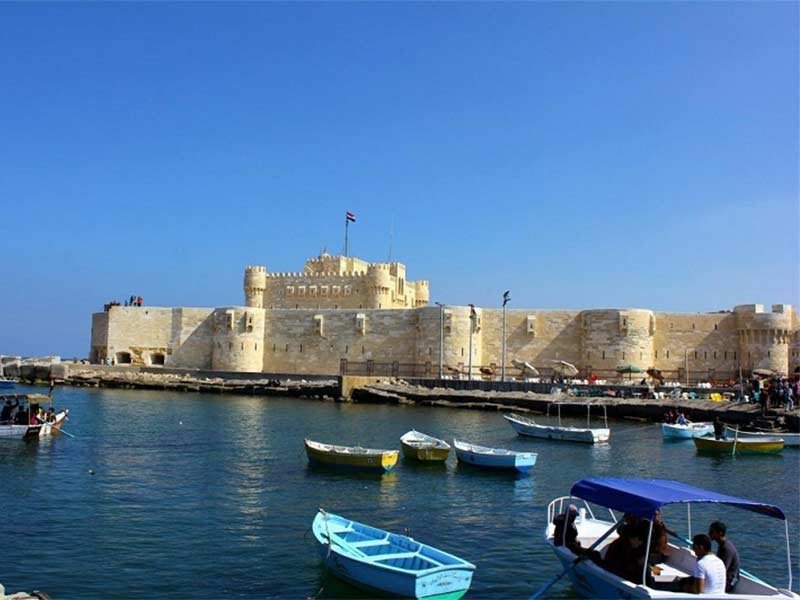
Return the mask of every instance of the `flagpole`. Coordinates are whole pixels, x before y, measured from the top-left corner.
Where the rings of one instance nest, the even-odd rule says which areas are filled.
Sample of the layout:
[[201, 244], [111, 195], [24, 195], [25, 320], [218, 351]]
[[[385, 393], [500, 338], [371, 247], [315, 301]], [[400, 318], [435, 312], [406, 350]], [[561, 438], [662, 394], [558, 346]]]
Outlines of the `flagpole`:
[[346, 213], [345, 226], [345, 233], [344, 254], [346, 258], [348, 255], [348, 233], [349, 219]]

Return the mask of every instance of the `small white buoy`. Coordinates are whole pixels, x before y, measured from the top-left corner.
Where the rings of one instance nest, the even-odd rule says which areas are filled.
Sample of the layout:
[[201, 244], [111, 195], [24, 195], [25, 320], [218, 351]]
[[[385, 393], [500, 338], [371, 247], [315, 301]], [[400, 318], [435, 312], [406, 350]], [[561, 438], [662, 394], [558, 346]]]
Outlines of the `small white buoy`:
[[91, 475], [94, 475], [95, 473], [96, 472], [92, 469], [91, 469], [87, 472]]
[[179, 421], [179, 425], [183, 425], [183, 422], [181, 421]]

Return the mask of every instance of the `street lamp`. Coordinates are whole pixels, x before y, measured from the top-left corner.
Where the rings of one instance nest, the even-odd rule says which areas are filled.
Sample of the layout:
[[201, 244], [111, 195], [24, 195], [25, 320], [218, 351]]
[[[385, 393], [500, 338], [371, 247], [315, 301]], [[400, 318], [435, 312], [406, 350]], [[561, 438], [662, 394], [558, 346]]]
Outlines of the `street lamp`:
[[510, 299], [510, 291], [508, 290], [503, 293], [502, 309], [503, 307], [502, 336], [502, 345], [501, 368], [501, 382], [505, 381], [506, 352], [506, 306]]
[[469, 318], [470, 322], [469, 331], [469, 348], [468, 371], [468, 380], [471, 381], [472, 379], [472, 365], [473, 355], [472, 351], [473, 341], [474, 326], [477, 315], [475, 309], [474, 304], [469, 304], [470, 310], [470, 314]]
[[443, 365], [444, 345], [443, 341], [444, 327], [444, 304], [439, 302], [435, 302], [436, 305], [439, 306], [439, 319], [440, 323], [439, 332], [439, 361], [438, 376], [439, 380], [443, 380]]

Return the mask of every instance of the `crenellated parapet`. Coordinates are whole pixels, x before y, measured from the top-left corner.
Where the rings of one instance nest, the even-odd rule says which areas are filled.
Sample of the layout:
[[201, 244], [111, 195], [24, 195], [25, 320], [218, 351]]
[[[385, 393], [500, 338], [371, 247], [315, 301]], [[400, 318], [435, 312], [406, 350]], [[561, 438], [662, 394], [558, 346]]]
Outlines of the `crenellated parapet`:
[[265, 332], [265, 310], [249, 307], [226, 307], [215, 310], [212, 316], [213, 322], [212, 349], [212, 369], [226, 371], [259, 372], [263, 370], [263, 359]]
[[765, 312], [764, 305], [757, 304], [735, 306], [734, 313], [737, 318], [737, 329], [742, 366], [746, 369], [767, 369], [780, 373], [788, 373], [790, 361], [790, 346], [794, 344], [797, 333], [795, 327], [795, 315], [793, 307], [788, 304], [780, 304], [772, 305], [771, 312]]

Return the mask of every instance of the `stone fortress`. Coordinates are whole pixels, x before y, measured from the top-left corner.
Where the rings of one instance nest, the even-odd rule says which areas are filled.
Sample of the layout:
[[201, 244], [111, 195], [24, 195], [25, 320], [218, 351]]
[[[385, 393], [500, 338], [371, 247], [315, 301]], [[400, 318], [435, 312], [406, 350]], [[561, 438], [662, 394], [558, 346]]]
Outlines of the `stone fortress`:
[[[473, 320], [468, 306], [430, 306], [428, 281], [407, 281], [405, 264], [397, 263], [368, 263], [358, 258], [323, 254], [307, 261], [302, 273], [270, 273], [262, 266], [248, 266], [244, 276], [245, 305], [216, 308], [113, 307], [92, 316], [91, 361], [230, 371], [338, 375], [343, 360], [352, 363], [415, 365], [434, 377], [438, 372], [441, 329], [445, 373], [465, 372], [472, 346], [473, 377], [479, 376], [478, 367], [494, 368], [499, 374], [502, 343], [502, 308], [476, 308]], [[586, 376], [590, 373], [610, 373], [623, 364], [656, 369], [682, 380], [686, 369], [717, 381], [737, 377], [740, 368], [746, 374], [757, 368], [787, 374], [800, 367], [800, 323], [796, 311], [788, 304], [773, 305], [768, 313], [762, 305], [751, 304], [711, 313], [670, 313], [639, 309], [548, 310], [511, 308], [507, 312], [506, 356], [508, 377], [516, 374], [511, 360], [525, 361], [545, 370], [553, 359], [571, 362]]]

